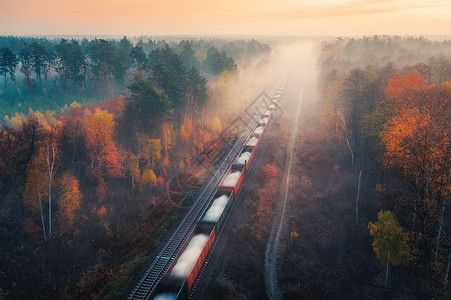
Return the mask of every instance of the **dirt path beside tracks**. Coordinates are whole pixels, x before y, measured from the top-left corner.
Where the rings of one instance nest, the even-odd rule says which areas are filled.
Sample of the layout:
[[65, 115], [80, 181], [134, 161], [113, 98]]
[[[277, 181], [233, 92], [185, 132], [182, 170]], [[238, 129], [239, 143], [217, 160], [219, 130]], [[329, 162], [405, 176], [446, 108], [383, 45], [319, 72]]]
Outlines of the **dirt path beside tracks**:
[[290, 138], [288, 150], [288, 159], [284, 171], [284, 177], [285, 179], [283, 188], [281, 192], [281, 199], [283, 199], [282, 208], [278, 216], [276, 216], [273, 224], [272, 231], [267, 244], [265, 255], [265, 277], [267, 293], [269, 299], [282, 299], [281, 293], [278, 287], [276, 268], [279, 244], [281, 234], [284, 221], [287, 200], [289, 193], [289, 185], [291, 173], [291, 169], [293, 160], [293, 150], [296, 139], [302, 105], [303, 96], [303, 92], [301, 91], [297, 104], [295, 117], [293, 120], [293, 125]]

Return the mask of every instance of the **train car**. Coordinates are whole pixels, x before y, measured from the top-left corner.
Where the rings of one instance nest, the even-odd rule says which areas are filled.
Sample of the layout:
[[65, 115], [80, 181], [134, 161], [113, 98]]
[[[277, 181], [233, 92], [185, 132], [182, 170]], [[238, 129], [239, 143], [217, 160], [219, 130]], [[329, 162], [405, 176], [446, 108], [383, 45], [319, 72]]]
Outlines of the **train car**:
[[269, 117], [265, 117], [265, 116], [261, 118], [258, 123], [258, 126], [266, 126], [269, 121]]
[[[247, 142], [246, 140], [245, 146], [255, 146], [257, 149], [261, 141], [263, 133], [265, 132], [265, 128], [267, 127], [261, 125], [256, 127], [250, 137]], [[256, 143], [255, 141], [256, 139]]]
[[213, 223], [216, 229], [216, 234], [218, 234], [221, 227], [229, 211], [234, 199], [233, 192], [231, 191], [217, 191], [213, 198], [214, 199], [202, 218], [200, 222], [205, 223]]
[[269, 111], [270, 110], [274, 110], [275, 109], [275, 105], [274, 102], [268, 106]]
[[172, 263], [163, 279], [158, 285], [153, 296], [150, 297], [153, 299], [186, 299], [211, 248], [216, 237], [215, 225], [210, 223], [198, 223], [185, 243], [182, 247], [180, 253]]
[[268, 109], [264, 112], [263, 117], [265, 117], [270, 118], [271, 116], [271, 110]]
[[222, 180], [219, 186], [219, 190], [222, 191], [232, 191], [234, 196], [236, 197], [240, 189], [244, 179], [244, 166], [236, 165], [232, 165]]
[[259, 139], [260, 140], [265, 130], [265, 126], [259, 126], [254, 130], [253, 134], [257, 135]]
[[244, 144], [244, 146], [249, 147], [254, 147], [254, 149], [257, 149], [259, 145], [260, 141], [259, 136], [260, 135], [252, 134], [249, 138]]
[[248, 170], [253, 160], [255, 152], [255, 147], [249, 146], [243, 146], [243, 148], [242, 150], [235, 161], [234, 164], [239, 165], [245, 165], [246, 163], [246, 171]]
[[258, 126], [251, 135], [248, 139], [244, 144], [244, 146], [249, 147], [253, 147], [255, 148], [254, 151], [258, 148], [261, 142], [261, 138], [263, 133], [265, 129], [265, 126]]

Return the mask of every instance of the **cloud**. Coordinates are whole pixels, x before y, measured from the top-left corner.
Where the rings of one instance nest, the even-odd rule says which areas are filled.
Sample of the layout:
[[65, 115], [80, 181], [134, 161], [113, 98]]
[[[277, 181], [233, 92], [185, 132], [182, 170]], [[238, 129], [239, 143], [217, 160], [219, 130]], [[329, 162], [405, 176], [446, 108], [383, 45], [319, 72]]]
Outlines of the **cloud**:
[[409, 3], [403, 3], [402, 1], [388, 0], [366, 0], [364, 1], [351, 1], [341, 5], [330, 6], [310, 5], [295, 6], [278, 10], [267, 11], [260, 15], [256, 15], [256, 18], [285, 19], [303, 19], [320, 18], [343, 17], [366, 16], [399, 12], [407, 10], [426, 8], [438, 7], [441, 5], [427, 4], [410, 1]]

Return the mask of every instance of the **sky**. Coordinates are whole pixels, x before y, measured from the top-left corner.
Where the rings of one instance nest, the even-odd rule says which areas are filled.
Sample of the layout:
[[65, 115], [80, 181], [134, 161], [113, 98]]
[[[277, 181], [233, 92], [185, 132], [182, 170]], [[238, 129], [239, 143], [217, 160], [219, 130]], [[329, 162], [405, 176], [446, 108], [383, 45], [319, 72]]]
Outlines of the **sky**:
[[446, 35], [451, 34], [451, 0], [263, 0], [41, 0], [0, 0], [0, 35], [164, 35], [219, 35], [223, 34], [258, 35], [367, 35], [373, 34]]

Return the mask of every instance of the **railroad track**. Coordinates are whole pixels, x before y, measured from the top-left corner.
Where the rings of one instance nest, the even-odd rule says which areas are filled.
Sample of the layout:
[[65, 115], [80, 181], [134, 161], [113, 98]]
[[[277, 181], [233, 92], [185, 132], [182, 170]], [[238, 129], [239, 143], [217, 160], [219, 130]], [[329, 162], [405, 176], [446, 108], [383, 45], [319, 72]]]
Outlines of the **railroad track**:
[[208, 206], [221, 180], [232, 163], [241, 150], [242, 145], [251, 134], [257, 125], [262, 113], [259, 115], [255, 114], [246, 127], [234, 143], [226, 156], [222, 160], [209, 179], [199, 195], [195, 199], [194, 204], [161, 250], [129, 296], [128, 299], [147, 299], [159, 281], [164, 275], [173, 260], [177, 255], [189, 234], [193, 229], [196, 223]]
[[[193, 205], [155, 258], [138, 283], [127, 298], [130, 299], [148, 299], [157, 284], [163, 277], [172, 262], [176, 257], [186, 240], [200, 218], [208, 207], [219, 184], [230, 166], [241, 150], [244, 143], [250, 136], [258, 125], [258, 122], [264, 113], [264, 111], [257, 110], [257, 112], [253, 114], [245, 128], [235, 141], [231, 148], [208, 178], [202, 189], [196, 198]], [[275, 87], [272, 92], [274, 95]]]

